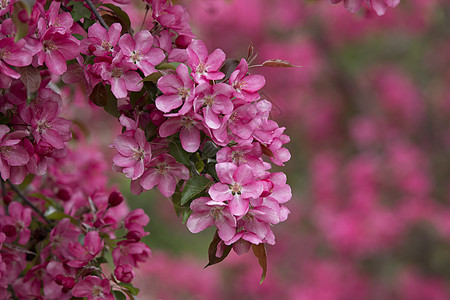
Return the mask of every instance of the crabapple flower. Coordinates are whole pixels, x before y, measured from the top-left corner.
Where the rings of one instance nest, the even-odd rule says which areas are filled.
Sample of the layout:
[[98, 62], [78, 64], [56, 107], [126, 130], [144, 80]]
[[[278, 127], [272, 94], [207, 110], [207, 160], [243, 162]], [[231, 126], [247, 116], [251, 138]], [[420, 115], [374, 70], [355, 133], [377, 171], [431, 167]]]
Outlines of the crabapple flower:
[[241, 60], [235, 71], [230, 75], [229, 84], [235, 89], [234, 96], [239, 99], [242, 99], [248, 102], [252, 102], [257, 100], [261, 97], [257, 91], [261, 89], [265, 84], [265, 80], [264, 76], [256, 74], [247, 75], [248, 69], [248, 65], [246, 59], [241, 59]]
[[192, 153], [198, 150], [200, 145], [201, 140], [200, 135], [200, 131], [206, 131], [206, 129], [201, 121], [193, 114], [187, 114], [187, 115], [170, 118], [165, 121], [159, 128], [159, 133], [161, 137], [167, 137], [176, 133], [180, 131], [180, 138], [181, 144], [184, 150]]
[[233, 104], [231, 100], [231, 97], [234, 91], [230, 85], [222, 83], [217, 84], [212, 86], [208, 83], [204, 83], [196, 87], [196, 96], [193, 103], [194, 111], [196, 112], [201, 109], [207, 126], [212, 129], [218, 129], [222, 125], [224, 117], [230, 115], [233, 111]]
[[31, 232], [29, 228], [31, 221], [31, 208], [25, 207], [19, 202], [14, 201], [8, 205], [8, 211], [9, 215], [1, 216], [0, 223], [2, 230], [6, 235], [6, 242], [10, 243], [16, 240], [17, 236], [19, 237], [18, 242], [19, 244], [24, 245], [29, 241]]
[[22, 39], [15, 43], [14, 38], [10, 37], [8, 38], [4, 38], [0, 40], [0, 72], [12, 78], [16, 79], [20, 78], [20, 74], [15, 71], [9, 67], [9, 65], [19, 67], [23, 67], [31, 64], [32, 58], [32, 53], [24, 49], [26, 42]]
[[133, 69], [133, 64], [128, 62], [123, 62], [123, 55], [119, 52], [113, 59], [111, 64], [105, 62], [101, 63], [102, 67], [101, 75], [102, 79], [110, 83], [112, 92], [116, 98], [122, 98], [126, 97], [129, 91], [139, 91], [142, 89], [143, 85], [141, 76], [135, 71]]
[[151, 160], [151, 148], [146, 139], [145, 134], [141, 129], [137, 128], [134, 132], [134, 136], [129, 135], [127, 130], [125, 133], [118, 136], [116, 138], [111, 146], [119, 152], [114, 156], [113, 161], [116, 166], [123, 168], [122, 171], [127, 177], [134, 180], [140, 177], [144, 171], [144, 166]]
[[221, 49], [217, 49], [212, 53], [208, 56], [208, 51], [206, 46], [203, 41], [199, 40], [193, 40], [187, 48], [188, 58], [188, 64], [192, 70], [191, 76], [192, 75], [195, 82], [199, 84], [209, 82], [209, 80], [219, 80], [223, 78], [225, 74], [219, 71], [226, 57], [225, 53]]
[[128, 240], [118, 242], [116, 248], [112, 251], [112, 255], [113, 259], [115, 265], [119, 265], [128, 264], [137, 267], [137, 262], [145, 262], [151, 256], [151, 251], [149, 247], [145, 244], [141, 242], [136, 242]]
[[30, 134], [26, 131], [20, 130], [7, 134], [11, 129], [5, 125], [0, 125], [0, 173], [3, 180], [8, 180], [11, 176], [11, 167], [25, 166], [28, 163], [30, 158], [28, 152], [21, 146], [19, 144], [23, 138]]
[[171, 156], [167, 154], [161, 154], [153, 159], [146, 167], [148, 168], [144, 173], [140, 181], [140, 185], [146, 190], [150, 190], [155, 186], [157, 186], [159, 191], [165, 196], [168, 197], [172, 196], [174, 194], [176, 185], [179, 179], [185, 180], [189, 180], [189, 170], [183, 165], [179, 163]]
[[182, 110], [178, 113], [183, 114], [190, 110], [192, 103], [194, 92], [194, 83], [189, 75], [188, 67], [181, 63], [176, 69], [177, 75], [171, 74], [161, 77], [156, 84], [163, 94], [155, 100], [156, 107], [160, 110], [166, 113], [183, 105]]
[[69, 248], [70, 252], [76, 259], [68, 262], [68, 265], [74, 267], [80, 267], [86, 265], [90, 261], [98, 254], [103, 248], [104, 241], [100, 238], [98, 231], [91, 231], [86, 234], [84, 241], [84, 245], [78, 244], [80, 243], [73, 242], [69, 244]]
[[247, 165], [236, 166], [235, 164], [226, 162], [224, 163], [218, 163], [216, 166], [217, 175], [221, 181], [211, 186], [209, 190], [209, 194], [213, 200], [220, 202], [228, 201], [229, 210], [234, 215], [239, 217], [247, 213], [249, 206], [249, 200], [260, 196], [263, 191], [263, 186], [261, 182], [255, 181], [255, 177], [251, 168]]
[[58, 75], [61, 75], [67, 71], [67, 66], [66, 61], [76, 58], [79, 54], [80, 42], [69, 33], [61, 34], [56, 28], [50, 28], [45, 31], [40, 40], [42, 46], [41, 50], [37, 55], [37, 61], [38, 65], [43, 65], [45, 63], [51, 73]]
[[118, 44], [121, 33], [122, 27], [120, 23], [115, 23], [111, 25], [108, 31], [98, 23], [96, 23], [89, 27], [88, 32], [88, 38], [83, 40], [81, 43], [81, 52], [86, 55], [107, 56], [113, 52], [115, 48]]
[[87, 297], [87, 300], [98, 300], [102, 299], [113, 300], [114, 298], [110, 291], [111, 287], [108, 279], [102, 279], [96, 276], [88, 275], [90, 276], [86, 276], [82, 279], [76, 284], [71, 292], [73, 297]]
[[[373, 9], [379, 16], [384, 15], [387, 9], [387, 7], [389, 7], [393, 8], [399, 5], [400, 1], [401, 0], [366, 0], [367, 5]], [[361, 7], [363, 2], [363, 0], [328, 0], [332, 3], [335, 4], [339, 3], [343, 1], [344, 3], [345, 8], [349, 11], [354, 13], [358, 11]]]
[[143, 71], [145, 77], [152, 73], [156, 72], [155, 65], [159, 64], [164, 60], [165, 56], [164, 52], [160, 49], [156, 48], [152, 46], [153, 40], [152, 36], [148, 30], [142, 30], [137, 33], [134, 38], [130, 34], [126, 34], [121, 37], [119, 41], [119, 45], [122, 53], [127, 60]]
[[193, 233], [197, 233], [213, 225], [215, 225], [218, 229], [218, 234], [221, 239], [226, 242], [234, 237], [236, 230], [236, 219], [229, 211], [226, 204], [222, 202], [217, 202], [208, 197], [202, 197], [194, 200], [190, 206], [192, 212], [186, 224], [188, 229]]

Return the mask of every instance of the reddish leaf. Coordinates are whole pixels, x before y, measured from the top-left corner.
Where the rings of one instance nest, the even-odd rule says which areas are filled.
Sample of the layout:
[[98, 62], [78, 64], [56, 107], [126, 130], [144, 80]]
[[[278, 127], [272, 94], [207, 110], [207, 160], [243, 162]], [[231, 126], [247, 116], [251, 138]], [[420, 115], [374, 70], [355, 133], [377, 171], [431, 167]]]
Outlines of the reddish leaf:
[[92, 92], [89, 97], [90, 100], [96, 105], [102, 107], [106, 106], [108, 101], [107, 100], [107, 94], [105, 86], [100, 82], [94, 87]]
[[248, 58], [252, 57], [254, 53], [254, 48], [253, 43], [251, 43], [248, 48], [248, 52], [247, 57]]
[[263, 65], [261, 66], [270, 67], [276, 67], [280, 68], [287, 67], [300, 67], [298, 66], [293, 65], [287, 61], [282, 60], [278, 59], [269, 59], [271, 60], [267, 60], [261, 64]]
[[212, 265], [216, 264], [222, 261], [227, 257], [231, 250], [232, 246], [230, 245], [226, 245], [222, 255], [221, 257], [217, 257], [216, 255], [217, 251], [217, 248], [221, 240], [218, 235], [217, 230], [216, 232], [208, 250], [209, 261], [205, 268]]
[[41, 76], [39, 70], [36, 68], [31, 66], [28, 66], [24, 67], [20, 67], [15, 70], [22, 76], [20, 78], [26, 88], [28, 97], [39, 89], [41, 82]]
[[258, 261], [263, 271], [261, 277], [260, 285], [263, 282], [266, 276], [267, 272], [267, 257], [266, 253], [265, 244], [261, 243], [257, 245], [252, 244], [252, 249], [254, 254], [258, 259]]
[[270, 157], [274, 157], [274, 155], [270, 148], [269, 148], [263, 144], [261, 143], [260, 143], [263, 154], [264, 154]]

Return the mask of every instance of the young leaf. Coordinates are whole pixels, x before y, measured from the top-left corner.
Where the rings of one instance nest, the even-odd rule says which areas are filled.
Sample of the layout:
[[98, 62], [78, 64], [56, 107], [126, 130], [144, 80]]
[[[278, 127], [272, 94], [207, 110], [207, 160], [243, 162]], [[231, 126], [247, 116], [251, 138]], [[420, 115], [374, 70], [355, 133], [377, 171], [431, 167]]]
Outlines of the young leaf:
[[216, 232], [208, 250], [209, 261], [205, 268], [212, 265], [216, 264], [222, 261], [227, 257], [230, 252], [232, 248], [232, 246], [230, 245], [226, 245], [222, 255], [221, 257], [216, 257], [217, 249], [218, 246], [221, 240], [218, 235], [217, 230]]
[[105, 111], [114, 116], [118, 118], [120, 115], [120, 114], [117, 103], [117, 99], [111, 91], [111, 87], [108, 85], [106, 89], [107, 98], [107, 102], [105, 106], [104, 107]]
[[181, 199], [180, 204], [183, 205], [187, 203], [196, 196], [203, 191], [207, 189], [212, 182], [210, 180], [203, 176], [193, 176], [187, 181], [185, 186], [181, 194]]
[[130, 283], [125, 283], [121, 282], [120, 285], [121, 286], [125, 288], [133, 295], [138, 295], [139, 291], [139, 288], [135, 287]]
[[279, 68], [288, 67], [301, 67], [293, 65], [287, 61], [278, 59], [271, 59], [269, 60], [264, 61], [261, 66], [270, 67], [275, 67]]
[[26, 88], [27, 92], [27, 97], [30, 98], [32, 93], [36, 92], [39, 88], [41, 83], [41, 77], [40, 73], [38, 69], [30, 65], [30, 66], [16, 68], [16, 70], [21, 76], [20, 78]]
[[107, 98], [107, 94], [105, 86], [100, 82], [96, 85], [95, 85], [93, 89], [91, 95], [90, 93], [89, 99], [96, 105], [102, 107], [106, 106], [107, 102], [108, 102]]
[[126, 295], [122, 292], [117, 290], [113, 290], [114, 299], [119, 300], [126, 300]]
[[114, 14], [124, 22], [127, 27], [127, 32], [131, 27], [131, 22], [129, 17], [127, 13], [125, 12], [119, 7], [113, 4], [109, 3], [103, 3], [102, 6], [106, 7], [111, 10]]
[[73, 6], [72, 10], [70, 13], [75, 22], [76, 22], [83, 18], [90, 18], [91, 16], [91, 11], [87, 8], [85, 7], [83, 2], [81, 1], [73, 1], [73, 0], [68, 3], [68, 6]]
[[252, 249], [254, 254], [258, 259], [258, 261], [263, 271], [261, 277], [260, 285], [263, 282], [266, 276], [267, 272], [267, 258], [265, 246], [263, 243], [257, 244], [259, 245], [252, 244]]
[[27, 14], [32, 10], [28, 8], [28, 6], [21, 1], [13, 3], [13, 10], [11, 18], [14, 25], [15, 25], [16, 29], [16, 33], [14, 41], [16, 42], [28, 35], [29, 26], [27, 22], [22, 22], [18, 16], [21, 12], [21, 11], [26, 10]]
[[261, 149], [263, 153], [264, 154], [270, 157], [274, 157], [274, 155], [270, 148], [269, 148], [263, 144], [261, 143], [260, 142], [261, 148]]

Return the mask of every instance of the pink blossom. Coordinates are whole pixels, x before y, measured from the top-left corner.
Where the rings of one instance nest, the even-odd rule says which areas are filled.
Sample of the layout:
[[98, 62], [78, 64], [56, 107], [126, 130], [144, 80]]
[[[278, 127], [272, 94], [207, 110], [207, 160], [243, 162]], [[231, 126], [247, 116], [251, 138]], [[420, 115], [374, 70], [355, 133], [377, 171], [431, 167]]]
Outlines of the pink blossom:
[[32, 58], [32, 53], [23, 48], [26, 44], [25, 40], [19, 40], [16, 44], [11, 36], [10, 38], [4, 38], [0, 40], [0, 72], [12, 78], [16, 79], [21, 78], [19, 74], [8, 66], [9, 65], [19, 67], [23, 67], [31, 64]]
[[62, 34], [54, 28], [49, 28], [43, 34], [40, 40], [42, 46], [41, 50], [37, 55], [37, 63], [42, 66], [44, 62], [52, 74], [61, 75], [67, 71], [66, 61], [76, 58], [79, 54], [79, 46], [80, 42], [74, 37], [68, 33]]
[[108, 31], [98, 23], [94, 23], [88, 30], [88, 38], [83, 40], [81, 44], [81, 52], [86, 55], [105, 56], [111, 55], [117, 45], [118, 45], [121, 34], [122, 27], [120, 23], [115, 23], [111, 25]]
[[193, 200], [190, 206], [192, 212], [186, 224], [187, 228], [193, 233], [197, 233], [213, 225], [215, 225], [218, 229], [218, 235], [225, 242], [233, 238], [236, 231], [236, 219], [229, 211], [226, 204], [222, 202], [217, 202], [208, 197], [201, 197]]
[[193, 104], [195, 113], [196, 112], [201, 109], [206, 125], [212, 129], [219, 129], [226, 117], [231, 115], [234, 107], [231, 101], [231, 97], [233, 93], [232, 87], [228, 84], [220, 83], [212, 86], [208, 83], [205, 83], [198, 86], [196, 89], [195, 99]]
[[29, 241], [31, 232], [29, 227], [31, 223], [31, 208], [25, 207], [18, 202], [14, 201], [8, 205], [8, 211], [9, 215], [2, 216], [0, 222], [2, 230], [6, 235], [6, 242], [11, 243], [17, 239], [17, 234], [19, 238], [18, 241], [19, 244], [24, 245]]
[[148, 30], [142, 30], [137, 33], [134, 38], [129, 34], [125, 34], [120, 38], [119, 43], [120, 48], [125, 58], [136, 66], [143, 71], [145, 77], [152, 73], [156, 72], [155, 66], [163, 61], [165, 57], [164, 52], [160, 49], [156, 48], [152, 46], [153, 37]]
[[100, 237], [98, 231], [91, 231], [86, 234], [84, 240], [84, 244], [82, 245], [78, 243], [74, 242], [70, 243], [69, 246], [70, 253], [77, 259], [70, 261], [67, 264], [73, 267], [80, 267], [85, 265], [99, 254], [103, 247], [104, 242]]
[[189, 180], [189, 170], [183, 165], [179, 163], [171, 156], [167, 154], [162, 154], [152, 159], [153, 160], [145, 167], [149, 168], [144, 172], [140, 181], [140, 185], [146, 190], [150, 190], [155, 186], [157, 186], [159, 191], [165, 196], [168, 197], [172, 196], [175, 191], [176, 184], [180, 179], [185, 180]]
[[117, 279], [118, 280], [125, 283], [129, 283], [134, 279], [135, 275], [135, 273], [132, 266], [128, 264], [123, 264], [118, 266], [117, 266], [114, 271], [114, 274]]
[[7, 134], [10, 130], [6, 125], [0, 125], [0, 170], [1, 176], [3, 180], [7, 180], [13, 175], [12, 177], [16, 177], [15, 174], [11, 174], [11, 167], [17, 167], [26, 165], [28, 163], [30, 158], [28, 152], [21, 146], [19, 144], [23, 138], [29, 135], [28, 132], [19, 130], [11, 133]]
[[122, 168], [122, 172], [129, 178], [134, 180], [140, 177], [144, 171], [144, 165], [151, 161], [151, 148], [145, 137], [145, 133], [141, 129], [137, 128], [134, 132], [134, 136], [127, 134], [121, 134], [115, 139], [112, 145], [119, 153], [116, 154], [113, 159], [115, 165]]
[[[387, 9], [387, 7], [389, 7], [393, 8], [399, 5], [400, 1], [401, 0], [366, 0], [367, 5], [373, 9], [379, 16], [384, 15]], [[355, 13], [361, 8], [363, 1], [363, 0], [344, 0], [344, 5], [348, 11]], [[332, 3], [335, 4], [343, 1], [341, 0], [328, 0]]]
[[257, 100], [261, 97], [257, 91], [261, 89], [265, 84], [265, 80], [264, 76], [260, 75], [247, 75], [248, 69], [248, 65], [246, 59], [241, 59], [241, 60], [235, 71], [230, 75], [229, 84], [235, 89], [234, 96], [237, 98], [242, 99], [248, 102], [252, 102]]
[[187, 48], [188, 58], [189, 56], [188, 63], [192, 70], [191, 74], [193, 77], [195, 82], [199, 84], [209, 82], [209, 80], [218, 80], [222, 79], [226, 75], [219, 71], [226, 57], [225, 54], [221, 49], [217, 49], [212, 53], [208, 56], [208, 51], [206, 46], [203, 41], [199, 40], [193, 40]]
[[263, 190], [263, 186], [261, 182], [255, 181], [255, 177], [251, 168], [247, 165], [236, 166], [235, 164], [226, 162], [216, 164], [216, 169], [220, 182], [215, 184], [209, 189], [209, 193], [212, 199], [219, 202], [228, 201], [229, 211], [236, 216], [242, 216], [249, 210], [249, 200], [260, 196]]
[[145, 262], [151, 255], [151, 251], [148, 246], [141, 242], [137, 242], [127, 240], [117, 243], [117, 247], [113, 250], [112, 254], [115, 265], [128, 264], [137, 267], [137, 262]]
[[186, 113], [192, 106], [192, 102], [194, 94], [194, 83], [190, 77], [188, 69], [186, 65], [180, 64], [176, 70], [177, 75], [171, 74], [162, 77], [158, 80], [157, 87], [164, 93], [155, 100], [156, 107], [160, 110], [166, 113], [183, 105], [180, 114]]
[[110, 289], [110, 284], [108, 279], [102, 279], [96, 276], [89, 275], [80, 280], [74, 287], [71, 293], [75, 297], [87, 297], [88, 300], [98, 300], [102, 299], [113, 300], [114, 296], [111, 293]]
[[183, 116], [180, 116], [167, 119], [159, 128], [159, 135], [162, 137], [167, 137], [179, 132], [181, 144], [184, 150], [192, 153], [198, 150], [200, 145], [201, 140], [200, 135], [200, 131], [207, 131], [202, 122], [194, 114], [190, 113]]

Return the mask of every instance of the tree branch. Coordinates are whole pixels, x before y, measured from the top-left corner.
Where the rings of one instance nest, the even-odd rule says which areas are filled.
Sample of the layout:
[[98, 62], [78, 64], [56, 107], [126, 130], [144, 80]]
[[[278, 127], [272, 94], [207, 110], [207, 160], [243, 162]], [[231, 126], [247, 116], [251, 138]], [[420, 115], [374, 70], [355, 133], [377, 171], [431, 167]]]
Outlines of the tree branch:
[[91, 0], [84, 0], [85, 2], [89, 7], [92, 12], [103, 27], [108, 30], [109, 28], [109, 27], [105, 22], [99, 13], [94, 5]]
[[50, 224], [50, 222], [38, 208], [28, 200], [24, 194], [14, 185], [8, 180], [9, 181], [7, 181], [10, 186], [25, 203], [29, 206], [36, 212], [40, 215], [43, 220], [48, 224]]

